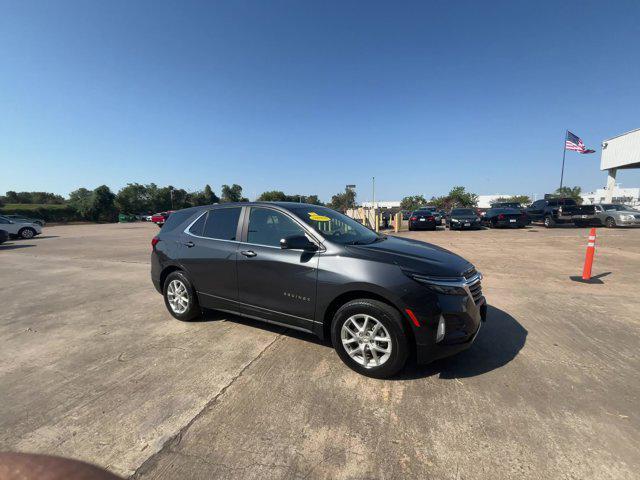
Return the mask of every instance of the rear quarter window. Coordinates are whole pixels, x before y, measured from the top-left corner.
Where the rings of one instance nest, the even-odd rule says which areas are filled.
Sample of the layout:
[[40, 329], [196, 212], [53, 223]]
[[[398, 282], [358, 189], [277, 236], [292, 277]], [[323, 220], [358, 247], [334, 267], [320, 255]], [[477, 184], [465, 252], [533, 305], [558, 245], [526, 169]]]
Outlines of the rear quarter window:
[[194, 211], [189, 209], [184, 210], [179, 210], [174, 212], [166, 219], [164, 224], [162, 228], [162, 232], [169, 232], [174, 230], [187, 221], [191, 217], [194, 215]]

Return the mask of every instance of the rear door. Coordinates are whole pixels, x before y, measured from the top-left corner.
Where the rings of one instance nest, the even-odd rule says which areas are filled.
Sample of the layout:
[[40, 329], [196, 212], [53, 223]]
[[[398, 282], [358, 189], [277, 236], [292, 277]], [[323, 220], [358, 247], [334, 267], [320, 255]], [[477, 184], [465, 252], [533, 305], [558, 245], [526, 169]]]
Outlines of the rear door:
[[239, 298], [248, 314], [309, 331], [313, 330], [316, 295], [317, 269], [320, 253], [280, 248], [280, 240], [290, 235], [305, 235], [310, 236], [299, 222], [287, 213], [272, 207], [251, 207], [245, 213], [243, 241], [240, 245], [237, 258]]
[[233, 206], [213, 208], [204, 213], [192, 222], [185, 230], [181, 237], [179, 257], [181, 263], [189, 275], [198, 293], [202, 306], [212, 308], [219, 308], [238, 309], [238, 293], [236, 259], [239, 244], [238, 240], [240, 232], [239, 221], [243, 207]]

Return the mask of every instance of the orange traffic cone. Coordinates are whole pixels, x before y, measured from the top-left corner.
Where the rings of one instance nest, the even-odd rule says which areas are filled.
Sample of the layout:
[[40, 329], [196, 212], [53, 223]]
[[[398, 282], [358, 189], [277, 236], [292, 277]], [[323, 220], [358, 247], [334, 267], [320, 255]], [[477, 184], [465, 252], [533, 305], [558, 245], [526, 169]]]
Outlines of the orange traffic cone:
[[595, 251], [596, 228], [591, 228], [589, 235], [585, 260], [582, 277], [583, 280], [590, 280], [591, 278], [592, 268]]

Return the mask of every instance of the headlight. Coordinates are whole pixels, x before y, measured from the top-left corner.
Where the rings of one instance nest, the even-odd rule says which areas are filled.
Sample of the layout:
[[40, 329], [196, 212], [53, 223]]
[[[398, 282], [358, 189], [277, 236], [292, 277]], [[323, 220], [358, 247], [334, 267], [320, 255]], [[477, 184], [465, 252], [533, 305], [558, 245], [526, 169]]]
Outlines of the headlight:
[[459, 295], [463, 296], [468, 294], [464, 288], [464, 279], [457, 277], [433, 277], [417, 274], [407, 273], [411, 278], [438, 293], [449, 295]]
[[628, 220], [632, 220], [634, 219], [634, 215], [620, 215], [620, 219], [624, 221]]
[[451, 221], [452, 222], [457, 223], [460, 221], [457, 219], [452, 218]]

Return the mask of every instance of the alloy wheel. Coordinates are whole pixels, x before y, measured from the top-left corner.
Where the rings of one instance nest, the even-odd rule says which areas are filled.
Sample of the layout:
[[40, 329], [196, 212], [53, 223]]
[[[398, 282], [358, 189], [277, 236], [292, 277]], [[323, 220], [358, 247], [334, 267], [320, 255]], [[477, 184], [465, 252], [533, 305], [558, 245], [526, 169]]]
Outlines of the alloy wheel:
[[391, 337], [388, 331], [383, 324], [373, 317], [366, 314], [357, 314], [348, 318], [344, 323], [341, 329], [341, 339], [344, 349], [353, 360], [367, 369], [380, 366], [387, 362], [391, 355], [392, 347]]
[[29, 239], [33, 237], [34, 236], [33, 232], [34, 231], [30, 229], [26, 229], [22, 232], [21, 236], [25, 239]]
[[169, 284], [167, 288], [167, 299], [170, 306], [174, 313], [179, 314], [186, 312], [189, 306], [189, 300], [187, 288], [183, 282], [177, 279], [173, 279]]

